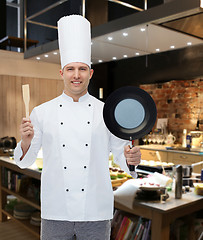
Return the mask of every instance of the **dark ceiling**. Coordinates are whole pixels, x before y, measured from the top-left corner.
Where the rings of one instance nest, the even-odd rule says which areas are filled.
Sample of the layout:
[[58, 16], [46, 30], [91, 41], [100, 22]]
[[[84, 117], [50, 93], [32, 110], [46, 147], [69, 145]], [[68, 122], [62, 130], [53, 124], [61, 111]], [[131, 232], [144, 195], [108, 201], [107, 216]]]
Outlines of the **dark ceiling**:
[[167, 22], [161, 24], [161, 25], [180, 32], [185, 33], [189, 35], [203, 39], [203, 13], [199, 13], [197, 14], [182, 18]]

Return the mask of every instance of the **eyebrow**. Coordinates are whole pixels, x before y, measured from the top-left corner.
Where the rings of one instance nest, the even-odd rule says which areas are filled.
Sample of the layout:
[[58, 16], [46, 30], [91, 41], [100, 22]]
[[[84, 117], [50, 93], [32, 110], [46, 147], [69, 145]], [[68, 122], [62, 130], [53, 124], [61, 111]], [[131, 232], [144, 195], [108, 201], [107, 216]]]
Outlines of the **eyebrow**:
[[[77, 68], [84, 68], [88, 69], [90, 67], [86, 66], [80, 66]], [[64, 68], [75, 68], [75, 66], [69, 65], [71, 66], [67, 66]]]

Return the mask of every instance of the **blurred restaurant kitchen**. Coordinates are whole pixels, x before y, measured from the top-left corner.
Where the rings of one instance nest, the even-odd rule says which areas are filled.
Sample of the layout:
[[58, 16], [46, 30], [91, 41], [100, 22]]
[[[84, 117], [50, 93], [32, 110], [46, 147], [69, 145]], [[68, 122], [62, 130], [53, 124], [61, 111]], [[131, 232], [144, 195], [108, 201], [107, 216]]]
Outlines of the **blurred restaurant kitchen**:
[[[152, 129], [143, 137], [135, 140], [134, 144], [139, 146], [142, 154], [141, 163], [135, 168], [139, 178], [146, 179], [150, 175], [157, 173], [162, 176], [166, 176], [172, 181], [166, 181], [163, 188], [159, 187], [152, 190], [140, 188], [136, 195], [133, 207], [115, 193], [125, 184], [132, 179], [114, 160], [113, 154], [109, 154], [109, 171], [115, 196], [115, 213], [112, 222], [111, 239], [136, 239], [136, 234], [142, 239], [168, 239], [199, 240], [203, 239], [203, 0], [197, 0], [86, 0], [1, 0], [0, 5], [0, 96], [1, 100], [0, 117], [0, 239], [39, 239], [40, 225], [40, 179], [43, 166], [43, 156], [40, 151], [34, 168], [22, 169], [18, 168], [13, 159], [13, 153], [17, 143], [21, 139], [19, 128], [22, 119], [25, 115], [25, 108], [22, 95], [22, 85], [29, 84], [30, 96], [29, 108], [31, 113], [33, 108], [62, 94], [64, 85], [60, 75], [60, 56], [58, 47], [57, 20], [63, 16], [74, 14], [84, 15], [91, 23], [92, 29], [92, 66], [94, 73], [89, 86], [89, 93], [105, 103], [110, 94], [120, 88], [127, 86], [138, 87], [150, 94], [156, 105], [157, 113], [156, 121]], [[181, 197], [177, 198], [175, 193], [178, 176], [177, 166], [181, 166]], [[127, 216], [129, 223], [124, 230], [122, 222]], [[138, 230], [141, 221], [143, 227]], [[160, 184], [164, 181], [161, 176]]]

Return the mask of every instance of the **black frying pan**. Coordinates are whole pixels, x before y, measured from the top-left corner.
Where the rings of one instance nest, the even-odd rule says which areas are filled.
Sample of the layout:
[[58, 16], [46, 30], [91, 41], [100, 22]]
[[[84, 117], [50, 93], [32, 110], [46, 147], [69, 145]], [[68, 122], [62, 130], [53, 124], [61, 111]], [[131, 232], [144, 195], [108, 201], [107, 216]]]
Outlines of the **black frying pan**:
[[[133, 140], [141, 138], [150, 132], [154, 125], [156, 120], [157, 114], [156, 106], [151, 96], [145, 91], [137, 87], [126, 86], [128, 87], [123, 87], [116, 90], [108, 97], [105, 103], [103, 111], [103, 115], [104, 121], [107, 127], [111, 133], [118, 137], [122, 139], [129, 140]], [[135, 166], [131, 166], [129, 170], [133, 170]]]

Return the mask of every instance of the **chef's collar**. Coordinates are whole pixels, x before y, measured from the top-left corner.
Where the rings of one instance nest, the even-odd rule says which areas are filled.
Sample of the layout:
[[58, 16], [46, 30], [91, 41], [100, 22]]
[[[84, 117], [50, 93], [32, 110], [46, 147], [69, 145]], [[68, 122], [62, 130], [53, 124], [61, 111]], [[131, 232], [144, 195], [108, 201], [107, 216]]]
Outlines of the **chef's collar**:
[[[79, 98], [78, 102], [82, 102], [86, 101], [89, 97], [89, 93], [87, 91], [87, 93]], [[72, 97], [69, 96], [63, 92], [62, 95], [63, 98], [70, 102], [74, 102]]]

